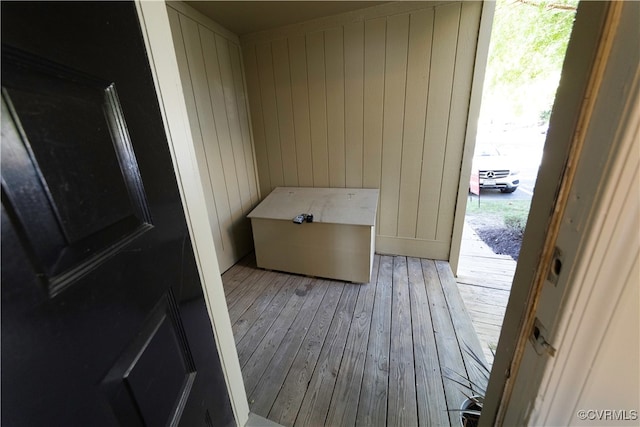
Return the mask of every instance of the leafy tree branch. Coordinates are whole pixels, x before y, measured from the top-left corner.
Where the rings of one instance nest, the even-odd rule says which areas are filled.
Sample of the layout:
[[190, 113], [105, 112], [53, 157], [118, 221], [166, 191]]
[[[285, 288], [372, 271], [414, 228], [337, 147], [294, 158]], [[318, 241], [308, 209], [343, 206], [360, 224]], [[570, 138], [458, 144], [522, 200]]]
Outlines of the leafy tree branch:
[[[492, 110], [490, 114], [501, 119], [507, 116], [529, 116], [535, 120], [546, 117], [553, 103], [578, 2], [577, 0], [555, 0], [551, 2], [540, 0], [497, 0], [493, 26], [485, 88], [485, 97]], [[484, 99], [482, 116], [490, 115], [485, 110]]]
[[549, 3], [541, 3], [528, 0], [514, 0], [520, 3], [538, 7], [542, 6], [548, 9], [552, 9], [570, 11], [576, 11], [577, 7], [573, 5], [569, 4]]

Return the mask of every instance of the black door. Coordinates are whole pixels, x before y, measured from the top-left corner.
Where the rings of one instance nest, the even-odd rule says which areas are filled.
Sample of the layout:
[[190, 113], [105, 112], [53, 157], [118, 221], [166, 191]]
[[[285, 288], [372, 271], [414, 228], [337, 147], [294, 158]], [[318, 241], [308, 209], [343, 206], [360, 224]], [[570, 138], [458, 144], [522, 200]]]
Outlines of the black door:
[[99, 426], [103, 425], [152, 426], [179, 425], [189, 426], [232, 425], [234, 421], [199, 280], [151, 74], [134, 4], [129, 2], [61, 3], [2, 2], [2, 224], [1, 342], [2, 426]]

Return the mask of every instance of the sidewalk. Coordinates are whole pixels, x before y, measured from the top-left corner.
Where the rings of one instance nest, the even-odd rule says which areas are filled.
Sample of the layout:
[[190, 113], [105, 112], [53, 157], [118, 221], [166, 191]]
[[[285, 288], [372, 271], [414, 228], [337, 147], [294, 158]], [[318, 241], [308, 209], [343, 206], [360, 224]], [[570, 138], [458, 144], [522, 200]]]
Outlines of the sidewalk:
[[509, 256], [495, 254], [479, 237], [471, 227], [465, 222], [462, 239], [461, 253], [456, 281], [461, 295], [470, 315], [488, 361], [492, 364], [493, 358], [490, 348], [496, 349], [516, 266], [516, 262]]

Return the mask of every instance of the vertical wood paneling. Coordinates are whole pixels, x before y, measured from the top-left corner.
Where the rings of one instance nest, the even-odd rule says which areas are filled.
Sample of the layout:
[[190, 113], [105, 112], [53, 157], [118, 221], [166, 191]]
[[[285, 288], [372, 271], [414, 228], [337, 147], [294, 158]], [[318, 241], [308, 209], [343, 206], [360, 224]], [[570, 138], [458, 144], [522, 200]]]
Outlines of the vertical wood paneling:
[[260, 190], [263, 197], [269, 194], [272, 188], [266, 144], [263, 112], [260, 86], [257, 61], [256, 49], [254, 45], [243, 48], [243, 52], [247, 84], [247, 88], [249, 92], [249, 107], [251, 111], [251, 115], [254, 144]]
[[306, 39], [309, 94], [309, 107], [311, 122], [311, 132], [312, 154], [313, 163], [314, 187], [329, 187], [328, 153], [327, 138], [327, 128], [325, 62], [324, 37], [324, 32], [316, 32], [307, 35]]
[[432, 8], [411, 14], [409, 41], [404, 125], [403, 134], [401, 179], [400, 183], [398, 221], [398, 236], [412, 238], [416, 237], [418, 202], [420, 187], [420, 178], [424, 142], [426, 107], [428, 92], [428, 85], [434, 14]]
[[181, 14], [180, 19], [186, 53], [195, 100], [196, 112], [202, 137], [209, 176], [215, 201], [215, 206], [220, 227], [223, 252], [233, 251], [232, 238], [225, 230], [232, 228], [232, 219], [226, 187], [219, 147], [216, 127], [213, 119], [214, 115], [210, 95], [199, 31], [197, 23]]
[[345, 80], [344, 73], [343, 31], [342, 27], [325, 30], [325, 43], [327, 110], [327, 128], [329, 171], [329, 187], [345, 187], [345, 177], [346, 173], [345, 162], [345, 151], [344, 128], [345, 124], [344, 93]]
[[204, 144], [198, 116], [196, 106], [193, 86], [191, 80], [190, 73], [180, 21], [180, 17], [178, 13], [172, 9], [168, 9], [168, 15], [173, 39], [176, 46], [176, 56], [182, 80], [183, 90], [187, 110], [191, 116], [189, 121], [196, 154], [200, 168], [205, 200], [210, 209], [208, 209], [209, 219], [214, 226], [212, 228], [215, 246], [217, 254], [223, 254], [224, 252], [219, 221], [212, 186], [208, 172], [208, 165], [206, 159]]
[[[213, 32], [199, 25], [199, 30], [205, 66], [205, 71], [208, 83], [209, 98], [212, 105], [217, 136], [217, 149], [219, 153], [224, 179], [225, 189], [230, 211], [232, 227], [237, 227], [239, 222], [243, 219], [241, 201], [239, 191], [238, 181], [230, 132], [225, 103], [217, 49]], [[236, 251], [239, 242], [234, 242], [233, 250]], [[216, 147], [212, 147], [211, 152], [216, 152]], [[220, 198], [224, 197], [222, 192]]]
[[[227, 33], [223, 34], [217, 25], [192, 18], [187, 9], [176, 10], [168, 7], [171, 28], [198, 164], [215, 241], [219, 265], [223, 271], [230, 267], [252, 248], [250, 224], [246, 216], [258, 200], [258, 194], [252, 137], [248, 122], [249, 118], [243, 68], [238, 41]], [[264, 133], [257, 130], [264, 126], [258, 119], [254, 130], [262, 137], [264, 147]], [[260, 113], [257, 118], [262, 120], [261, 100], [257, 100], [256, 110]]]
[[[263, 197], [281, 181], [292, 182], [295, 173], [300, 186], [381, 188], [378, 214], [378, 251], [444, 259], [450, 244], [467, 118], [481, 7], [477, 2], [440, 4], [415, 4], [413, 9], [383, 17], [373, 15], [354, 20], [341, 19], [277, 30], [247, 37], [243, 46], [252, 116], [260, 115], [253, 120], [256, 158]], [[263, 184], [262, 175], [268, 175], [268, 182]]]
[[246, 166], [247, 180], [249, 184], [250, 197], [250, 201], [252, 208], [258, 201], [258, 189], [257, 185], [253, 146], [249, 124], [249, 117], [247, 109], [247, 98], [244, 77], [243, 67], [241, 57], [240, 47], [234, 44], [230, 44], [229, 48], [236, 99], [238, 119], [240, 126], [244, 156]]
[[229, 129], [233, 157], [235, 168], [241, 206], [241, 213], [251, 208], [251, 199], [243, 141], [238, 114], [237, 100], [235, 94], [235, 88], [228, 41], [224, 38], [216, 34], [215, 37], [215, 44], [218, 54], [218, 64], [220, 69], [222, 92], [223, 90], [225, 111]]
[[347, 188], [363, 188], [363, 162], [364, 154], [363, 149], [364, 77], [364, 22], [355, 22], [344, 27], [345, 92], [345, 154], [346, 172], [345, 179]]
[[[215, 46], [217, 50], [217, 56], [220, 73], [220, 86], [222, 90], [224, 102], [221, 111], [226, 117], [230, 138], [226, 144], [221, 144], [223, 158], [230, 163], [232, 159], [234, 168], [229, 168], [229, 175], [226, 179], [237, 185], [237, 200], [233, 193], [233, 186], [227, 185], [227, 192], [231, 201], [236, 201], [232, 206], [232, 218], [234, 218], [234, 262], [252, 249], [251, 223], [245, 216], [252, 209], [251, 196], [247, 171], [247, 164], [237, 106], [234, 81], [232, 70], [229, 46], [228, 40], [215, 33]], [[255, 168], [252, 161], [248, 168]]]
[[471, 89], [477, 40], [477, 31], [474, 26], [474, 22], [481, 11], [482, 4], [474, 2], [464, 2], [461, 10], [458, 41], [456, 56], [456, 65], [453, 83], [452, 99], [444, 164], [444, 170], [441, 188], [436, 235], [436, 239], [442, 240], [450, 237], [453, 226], [458, 184], [461, 172], [461, 163], [466, 133], [466, 123], [469, 110], [469, 96]]
[[384, 90], [384, 69], [386, 50], [386, 18], [379, 18], [365, 22], [364, 87], [364, 137], [363, 182], [364, 188], [380, 188], [381, 180], [382, 148], [383, 114]]
[[298, 177], [299, 185], [305, 187], [313, 187], [313, 164], [311, 144], [311, 135], [309, 113], [309, 95], [307, 79], [307, 66], [305, 40], [303, 35], [294, 36], [289, 39], [289, 50], [292, 96], [293, 96], [293, 110], [295, 130]]
[[295, 136], [291, 94], [291, 85], [287, 39], [273, 41], [272, 47], [277, 103], [277, 111], [278, 115], [284, 179], [284, 186], [298, 186], [298, 172], [296, 154]]
[[452, 90], [453, 76], [455, 69], [455, 55], [457, 40], [460, 4], [454, 4], [437, 7], [435, 13], [435, 19], [427, 111], [422, 174], [418, 211], [417, 238], [435, 240], [443, 169]]
[[385, 77], [382, 161], [382, 181], [380, 189], [380, 219], [379, 224], [380, 234], [384, 235], [395, 236], [397, 232], [399, 195], [403, 129], [406, 80], [409, 21], [409, 14], [388, 17], [387, 22]]
[[272, 188], [278, 187], [284, 185], [284, 177], [282, 161], [282, 152], [280, 138], [276, 96], [275, 89], [274, 74], [271, 43], [264, 43], [256, 46], [257, 59], [262, 102], [262, 109], [264, 121], [265, 137], [267, 152], [267, 156], [269, 164], [270, 178]]

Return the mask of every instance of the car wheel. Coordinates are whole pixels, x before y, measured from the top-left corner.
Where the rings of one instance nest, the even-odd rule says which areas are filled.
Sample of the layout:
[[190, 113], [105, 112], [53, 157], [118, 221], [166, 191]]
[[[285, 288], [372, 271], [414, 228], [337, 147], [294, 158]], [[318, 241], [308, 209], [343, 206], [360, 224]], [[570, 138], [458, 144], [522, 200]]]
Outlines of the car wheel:
[[503, 188], [499, 190], [503, 193], [512, 193], [516, 191], [517, 187], [513, 187], [509, 188]]

